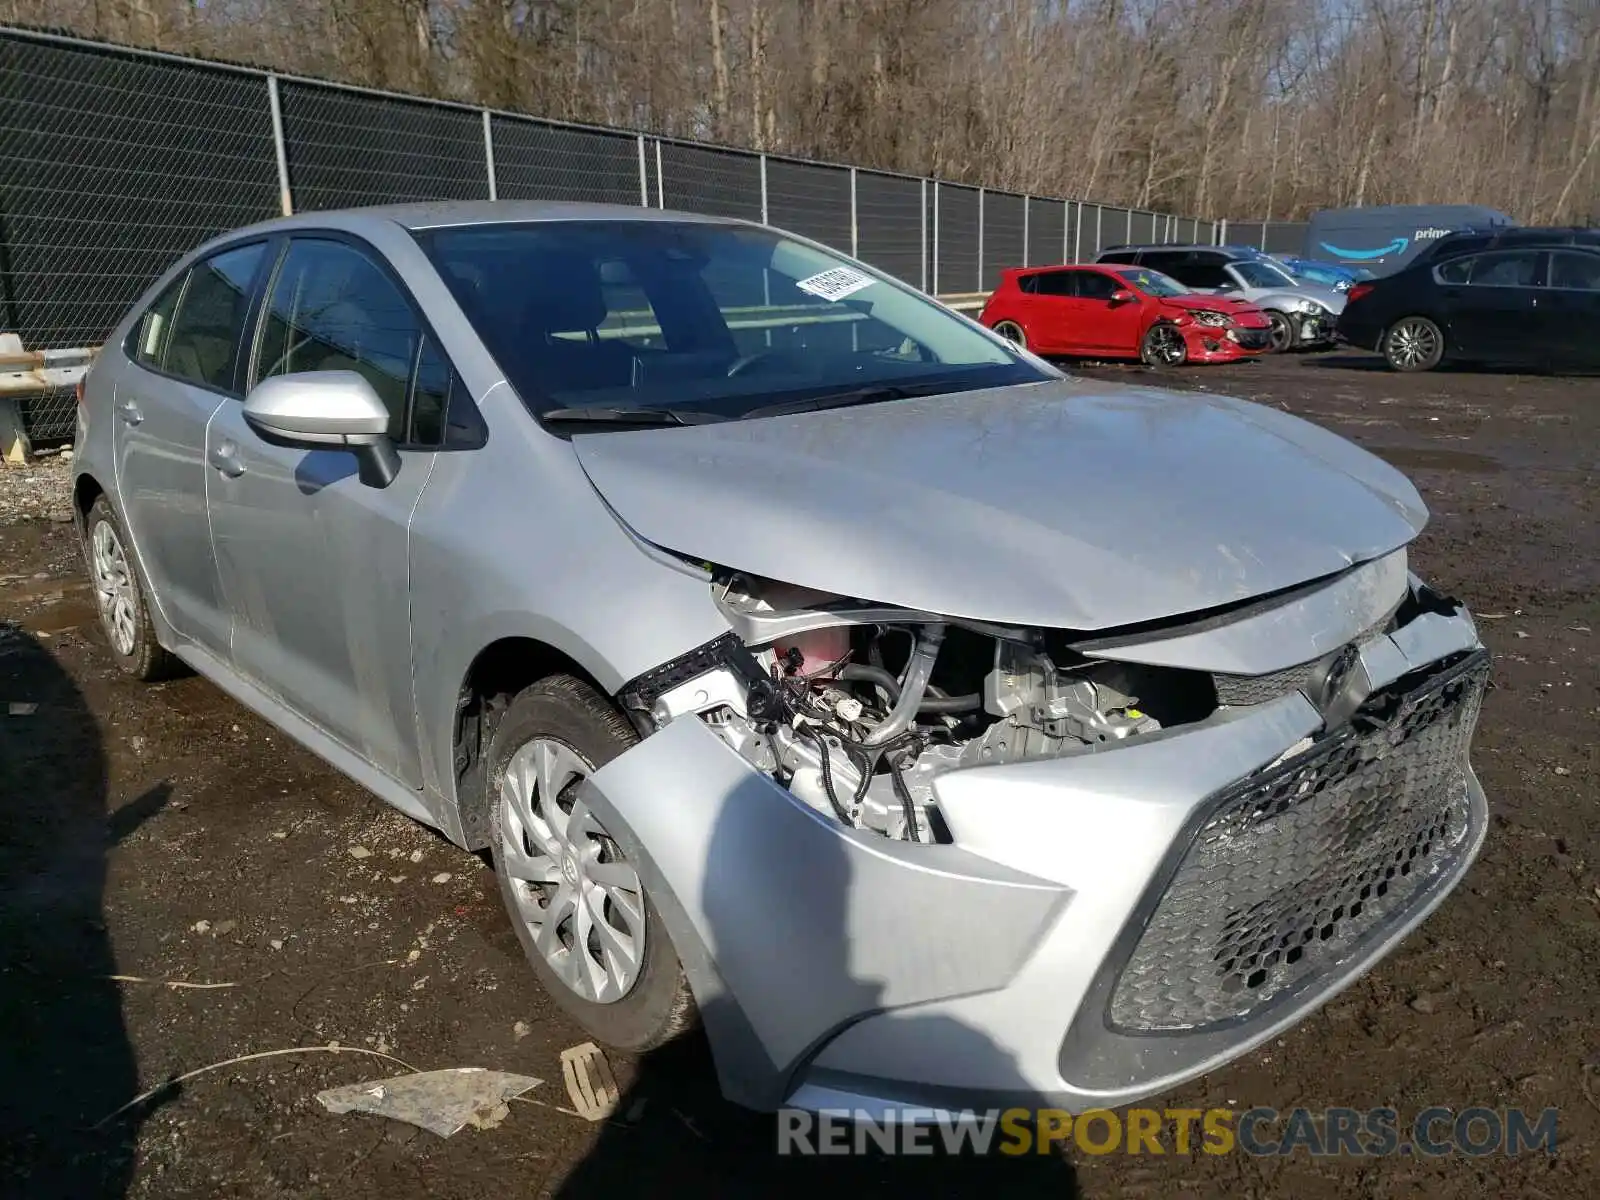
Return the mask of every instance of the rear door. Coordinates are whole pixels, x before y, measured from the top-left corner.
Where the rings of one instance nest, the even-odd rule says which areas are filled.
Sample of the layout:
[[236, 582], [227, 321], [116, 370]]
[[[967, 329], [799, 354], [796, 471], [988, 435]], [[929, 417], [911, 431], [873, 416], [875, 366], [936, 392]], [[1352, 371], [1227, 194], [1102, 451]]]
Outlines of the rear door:
[[1540, 304], [1544, 251], [1533, 249], [1483, 252], [1466, 260], [1452, 260], [1436, 273], [1447, 327], [1447, 344], [1456, 356], [1493, 362], [1516, 363], [1536, 360], [1538, 335], [1544, 317]]
[[1546, 275], [1546, 286], [1539, 297], [1541, 314], [1540, 327], [1533, 336], [1538, 353], [1553, 365], [1585, 368], [1600, 367], [1600, 337], [1595, 336], [1600, 327], [1600, 250], [1574, 248], [1551, 250]]
[[267, 242], [257, 240], [206, 257], [172, 283], [143, 316], [128, 347], [132, 364], [117, 381], [113, 441], [120, 512], [148, 581], [152, 601], [175, 632], [215, 654], [226, 654], [229, 622], [212, 547], [206, 508], [205, 440], [208, 421], [229, 396], [236, 396], [237, 352], [257, 277], [266, 257]]
[[364, 759], [412, 787], [421, 787], [411, 676], [409, 533], [411, 517], [434, 464], [453, 390], [453, 373], [406, 291], [374, 250], [334, 234], [292, 238], [267, 286], [248, 379], [322, 370], [353, 370], [365, 376], [391, 411], [390, 433], [402, 464], [392, 484], [378, 489], [359, 482], [354, 454], [339, 449], [309, 450], [268, 444], [244, 422], [241, 403], [228, 401], [212, 420], [208, 442], [209, 508], [221, 584], [232, 616], [231, 657], [236, 670]]
[[1027, 303], [1027, 310], [1032, 316], [1030, 335], [1038, 340], [1036, 348], [1047, 352], [1068, 355], [1082, 353], [1085, 348], [1085, 334], [1073, 283], [1076, 272], [1068, 270], [1047, 270], [1033, 275], [1033, 293]]

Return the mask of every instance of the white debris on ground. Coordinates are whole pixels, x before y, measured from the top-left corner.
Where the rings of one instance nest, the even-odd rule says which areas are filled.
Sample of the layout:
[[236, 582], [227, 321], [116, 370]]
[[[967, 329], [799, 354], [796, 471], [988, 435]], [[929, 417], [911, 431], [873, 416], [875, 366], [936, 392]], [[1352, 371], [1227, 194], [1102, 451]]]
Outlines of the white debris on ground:
[[12, 524], [27, 520], [39, 520], [65, 522], [71, 520], [72, 459], [70, 450], [42, 456], [36, 456], [25, 465], [0, 465], [0, 525]]
[[317, 1094], [318, 1101], [331, 1113], [368, 1112], [412, 1124], [447, 1138], [468, 1124], [481, 1129], [494, 1128], [509, 1114], [507, 1102], [540, 1085], [540, 1080], [531, 1077], [476, 1068], [460, 1068], [411, 1074], [328, 1089]]

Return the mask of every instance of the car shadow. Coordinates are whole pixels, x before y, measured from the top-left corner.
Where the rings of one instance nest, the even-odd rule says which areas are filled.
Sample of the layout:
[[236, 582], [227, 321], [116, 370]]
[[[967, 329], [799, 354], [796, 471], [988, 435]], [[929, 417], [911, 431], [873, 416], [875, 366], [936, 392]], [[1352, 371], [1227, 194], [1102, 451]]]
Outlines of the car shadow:
[[[697, 1031], [640, 1058], [635, 1077], [584, 1159], [571, 1171], [554, 1194], [564, 1200], [596, 1200], [634, 1193], [814, 1198], [820, 1188], [835, 1188], [848, 1197], [902, 1197], [910, 1195], [1040, 1197], [1069, 1200], [1079, 1195], [1074, 1168], [1059, 1146], [1028, 1154], [979, 1153], [946, 1147], [940, 1128], [928, 1128], [916, 1153], [887, 1154], [868, 1136], [841, 1120], [831, 1129], [832, 1153], [804, 1153], [784, 1130], [816, 1132], [806, 1116], [751, 1112], [723, 1100], [705, 1036]], [[828, 839], [837, 854], [807, 855], [805, 897], [795, 897], [824, 936], [808, 939], [805, 963], [782, 958], [791, 947], [772, 942], [770, 968], [780, 978], [839, 979], [850, 1010], [865, 1015], [881, 1010], [882, 983], [853, 968], [847, 911], [852, 867], [838, 839]], [[978, 1062], [1010, 1057], [983, 1033], [944, 1017], [910, 1017], [908, 1033], [934, 1063]], [[750, 823], [728, 820], [730, 804], [724, 806], [706, 850], [710, 864], [762, 859], [749, 845]], [[735, 866], [728, 872], [708, 871], [701, 912], [730, 912], [725, 893], [746, 885]], [[719, 931], [714, 925], [707, 940], [712, 947], [750, 947], [749, 929]], [[916, 913], [882, 912], [881, 920], [917, 920]], [[705, 1025], [716, 1024], [720, 1015], [715, 1009], [701, 1012]], [[724, 904], [711, 903], [714, 890], [722, 892]], [[1006, 1142], [997, 1129], [993, 1146]], [[724, 996], [712, 1004], [732, 1005]]]
[[37, 639], [0, 622], [0, 1032], [0, 1173], [20, 1195], [94, 1200], [125, 1195], [131, 1178], [140, 1113], [95, 1127], [139, 1090], [136, 1060], [124, 1024], [114, 955], [102, 907], [109, 851], [167, 804], [165, 784], [110, 812], [107, 766], [100, 730], [76, 684]]
[[[1543, 370], [1521, 366], [1489, 363], [1485, 364], [1446, 361], [1431, 369], [1427, 374], [1440, 375], [1467, 375], [1517, 376], [1536, 375], [1554, 376], [1591, 374], [1590, 372]], [[1306, 359], [1307, 364], [1319, 368], [1388, 374], [1393, 373], [1383, 357], [1375, 353], [1357, 353], [1337, 352]]]

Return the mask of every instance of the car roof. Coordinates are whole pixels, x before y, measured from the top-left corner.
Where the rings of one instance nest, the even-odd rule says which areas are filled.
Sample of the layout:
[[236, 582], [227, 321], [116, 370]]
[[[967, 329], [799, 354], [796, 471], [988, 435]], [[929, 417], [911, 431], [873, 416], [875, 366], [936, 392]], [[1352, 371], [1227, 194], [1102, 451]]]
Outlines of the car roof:
[[1600, 228], [1582, 227], [1511, 227], [1492, 229], [1467, 229], [1455, 231], [1434, 241], [1418, 255], [1418, 259], [1432, 259], [1459, 249], [1465, 252], [1479, 252], [1490, 249], [1519, 248], [1556, 248], [1566, 246], [1591, 246], [1600, 248]]
[[1116, 244], [1103, 247], [1098, 253], [1103, 254], [1113, 252], [1155, 252], [1159, 251], [1182, 252], [1202, 251], [1218, 253], [1238, 258], [1265, 256], [1265, 252], [1249, 247], [1192, 243], [1163, 243], [1159, 244]]
[[751, 224], [736, 219], [625, 204], [528, 200], [476, 200], [414, 203], [313, 211], [277, 218], [250, 227], [252, 232], [333, 226], [354, 232], [380, 224], [397, 225], [412, 231], [451, 227], [555, 221], [601, 221], [723, 223]]

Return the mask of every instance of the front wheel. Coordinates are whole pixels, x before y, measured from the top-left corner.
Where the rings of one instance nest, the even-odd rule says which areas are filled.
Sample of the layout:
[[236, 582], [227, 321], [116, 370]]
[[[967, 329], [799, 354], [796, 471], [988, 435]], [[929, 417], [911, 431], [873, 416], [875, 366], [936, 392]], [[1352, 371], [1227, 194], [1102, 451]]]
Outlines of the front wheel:
[[1268, 309], [1266, 314], [1270, 322], [1270, 350], [1275, 353], [1288, 351], [1294, 347], [1297, 339], [1293, 321], [1285, 314], [1279, 311]]
[[1174, 326], [1165, 322], [1156, 322], [1146, 333], [1141, 341], [1140, 358], [1145, 365], [1155, 367], [1175, 367], [1183, 365], [1187, 358], [1187, 344], [1181, 332]]
[[1382, 352], [1391, 369], [1401, 372], [1426, 371], [1438, 365], [1444, 354], [1444, 336], [1436, 324], [1426, 317], [1408, 317], [1397, 322], [1385, 333], [1382, 344]]
[[1002, 320], [993, 327], [995, 332], [1018, 347], [1026, 349], [1028, 345], [1025, 332], [1018, 323], [1008, 320]]
[[663, 1044], [693, 1022], [694, 1006], [680, 962], [633, 864], [578, 793], [583, 780], [638, 741], [632, 728], [591, 686], [571, 676], [549, 676], [514, 697], [494, 728], [487, 754], [492, 853], [504, 905], [535, 975], [551, 998], [599, 1042], [637, 1053]]

